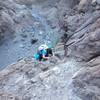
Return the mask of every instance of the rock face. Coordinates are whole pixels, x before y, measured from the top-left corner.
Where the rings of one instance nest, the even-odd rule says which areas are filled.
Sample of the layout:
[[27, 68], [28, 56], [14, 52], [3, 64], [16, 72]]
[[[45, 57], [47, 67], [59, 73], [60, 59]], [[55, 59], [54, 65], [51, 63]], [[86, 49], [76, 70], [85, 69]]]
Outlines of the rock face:
[[[77, 4], [78, 0], [74, 1], [74, 0], [67, 1], [69, 0], [50, 0], [52, 1], [46, 0], [13, 0], [21, 4], [29, 5], [36, 4], [41, 6], [42, 5], [46, 5], [50, 6], [51, 5], [55, 5], [55, 3], [59, 3], [62, 4], [60, 3], [64, 4], [65, 3], [70, 6], [73, 6]], [[53, 3], [52, 4], [52, 2], [53, 2]]]
[[[26, 59], [20, 60], [15, 64], [13, 64], [9, 66], [5, 69], [0, 72], [0, 99], [3, 100], [59, 100], [100, 100], [100, 5], [99, 0], [76, 0], [78, 1], [73, 0], [67, 1], [69, 0], [54, 0], [54, 4], [52, 4], [52, 0], [42, 0], [44, 1], [38, 0], [14, 0], [14, 6], [13, 4], [9, 6], [10, 10], [6, 9], [4, 5], [9, 3], [13, 0], [11, 0], [7, 2], [1, 2], [0, 5], [0, 11], [2, 12], [0, 18], [0, 34], [2, 37], [2, 33], [6, 34], [6, 29], [10, 33], [14, 31], [20, 30], [20, 26], [22, 29], [24, 23], [25, 26], [28, 23], [33, 25], [33, 22], [31, 22], [31, 18], [29, 9], [26, 7], [30, 7], [32, 10], [36, 5], [38, 9], [43, 8], [43, 12], [42, 13], [46, 18], [51, 28], [58, 32], [61, 28], [63, 31], [60, 30], [60, 33], [64, 33], [64, 36], [60, 42], [64, 41], [62, 42], [64, 43], [58, 43], [55, 48], [55, 56], [51, 57], [52, 58], [45, 62], [37, 62], [32, 59]], [[39, 22], [34, 21], [34, 25], [39, 26]], [[33, 43], [32, 44], [36, 42], [36, 40], [33, 40], [29, 42]], [[28, 37], [25, 35], [20, 35], [24, 38]], [[69, 1], [69, 6], [65, 7]], [[16, 11], [22, 9], [20, 13]], [[43, 34], [41, 30], [39, 35]], [[24, 48], [23, 45], [20, 45], [21, 48]], [[26, 12], [25, 8], [29, 10]], [[27, 5], [23, 7], [23, 4]], [[18, 25], [17, 29], [15, 26]], [[17, 4], [17, 9], [16, 6], [16, 2]], [[34, 39], [34, 36], [31, 38]], [[74, 8], [73, 4], [75, 4]], [[22, 6], [18, 6], [18, 5], [22, 5]], [[37, 6], [41, 6], [40, 8]], [[21, 31], [24, 32], [24, 30]], [[4, 4], [3, 6], [1, 5]], [[1, 10], [4, 9], [6, 10]], [[2, 26], [4, 25], [5, 27]], [[8, 27], [11, 26], [13, 27]]]
[[8, 34], [11, 33], [15, 32], [14, 31], [13, 29], [14, 27], [13, 26], [14, 22], [13, 21], [10, 14], [12, 14], [14, 14], [13, 10], [9, 9], [9, 13], [11, 13], [9, 14], [8, 14], [4, 4], [0, 2], [0, 35], [1, 37], [0, 38], [3, 38], [5, 33], [7, 33], [8, 30]]
[[[6, 1], [0, 1], [0, 34], [1, 38], [0, 36], [1, 39], [6, 38], [6, 39], [10, 37], [10, 36], [14, 36], [14, 33], [18, 31], [17, 27], [18, 29], [19, 24], [24, 23], [26, 23], [23, 21], [26, 21], [28, 25], [29, 23], [29, 21], [27, 22], [27, 19], [33, 21], [30, 19], [32, 19], [30, 14], [28, 10], [26, 12], [25, 8], [26, 10], [25, 6], [21, 6], [12, 1], [8, 0], [9, 1], [4, 2]], [[21, 24], [20, 27], [19, 31], [21, 28], [22, 27], [23, 27]]]
[[[83, 29], [79, 31], [79, 32], [75, 34], [76, 35], [71, 38], [75, 38], [74, 37], [76, 38], [70, 42], [74, 41], [72, 42], [75, 42], [71, 45], [73, 46], [68, 47], [72, 50], [71, 54], [72, 52], [75, 56], [80, 58], [86, 61], [90, 60], [95, 57], [100, 56], [100, 35], [99, 37], [100, 33], [100, 28], [99, 30], [100, 26], [100, 18], [97, 18], [94, 23], [87, 26]], [[88, 30], [86, 29], [88, 26]]]
[[[67, 46], [68, 44], [68, 55], [70, 55], [75, 56], [77, 60], [81, 62], [81, 61], [85, 61], [85, 64], [83, 68], [82, 68], [73, 75], [71, 84], [70, 85], [69, 91], [70, 91], [68, 100], [100, 100], [100, 65], [99, 61], [100, 63], [100, 10], [97, 10], [94, 8], [98, 6], [98, 2], [93, 9], [93, 7], [91, 2], [93, 1], [90, 0], [81, 0], [78, 6], [78, 7], [82, 8], [84, 12], [79, 13], [74, 15], [72, 15], [66, 18], [67, 23], [68, 21], [69, 28], [73, 33], [73, 34], [69, 40], [66, 44]], [[89, 10], [88, 7], [92, 7], [93, 11], [91, 9]], [[76, 16], [80, 16], [76, 18], [75, 18]], [[88, 1], [89, 1], [89, 5], [88, 6]], [[74, 29], [74, 30], [71, 29], [75, 28]], [[86, 9], [84, 9], [85, 7]], [[86, 10], [87, 8], [88, 10]], [[90, 12], [92, 11], [92, 13]]]
[[[47, 41], [51, 41], [53, 46], [57, 43], [58, 39], [62, 34], [63, 26], [63, 16], [65, 15], [66, 9], [68, 14], [71, 10], [72, 5], [74, 2], [74, 0], [70, 0], [70, 2], [67, 0], [41, 0], [8, 0], [0, 1], [0, 8], [1, 6], [0, 15], [1, 15], [0, 18], [0, 52], [0, 69], [2, 66], [2, 68], [9, 64], [13, 63], [11, 62], [15, 62], [20, 59], [18, 58], [27, 57], [32, 57], [33, 53], [37, 50], [36, 49], [41, 43], [45, 43]], [[5, 58], [6, 59], [5, 61], [1, 58]], [[75, 6], [77, 4], [76, 0], [75, 2]], [[65, 31], [67, 26], [65, 24]]]
[[[33, 8], [31, 7], [36, 7], [36, 5], [38, 10], [38, 8], [40, 9], [44, 9], [43, 12], [46, 12], [44, 13], [47, 18], [48, 22], [50, 22], [51, 26], [54, 27], [58, 27], [57, 24], [58, 13], [59, 12], [65, 11], [66, 7], [67, 4], [67, 7], [70, 7], [77, 2], [74, 3], [74, 0], [71, 0], [70, 2], [67, 0], [56, 0], [52, 1], [46, 0], [41, 0], [43, 1], [39, 0], [38, 1], [36, 0], [9, 0], [7, 1], [0, 1], [0, 13], [1, 11], [0, 16], [0, 39], [3, 39], [4, 37], [8, 38], [10, 34], [11, 37], [13, 33], [14, 34], [17, 30], [20, 30], [22, 26], [22, 28], [23, 28], [25, 24], [32, 24], [33, 26], [34, 20], [33, 22], [32, 17], [28, 8], [28, 7]], [[45, 9], [48, 9], [48, 11], [46, 10]], [[60, 13], [59, 14], [60, 16]], [[20, 26], [20, 29], [19, 28]]]

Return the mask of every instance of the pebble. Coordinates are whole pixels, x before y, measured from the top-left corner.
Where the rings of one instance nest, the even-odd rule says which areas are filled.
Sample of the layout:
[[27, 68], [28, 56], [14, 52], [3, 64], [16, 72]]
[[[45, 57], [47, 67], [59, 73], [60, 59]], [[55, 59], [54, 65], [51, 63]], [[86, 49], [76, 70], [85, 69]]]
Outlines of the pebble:
[[20, 48], [24, 48], [25, 46], [22, 44], [19, 45]]
[[25, 41], [24, 37], [23, 39], [22, 37], [21, 41]]
[[39, 74], [39, 78], [42, 80], [44, 80], [44, 79], [49, 77], [51, 75], [51, 71], [49, 69], [49, 71], [42, 73]]
[[27, 38], [27, 35], [26, 34], [22, 34], [20, 35], [24, 38]]
[[33, 94], [34, 97], [36, 97], [36, 94]]
[[39, 35], [42, 35], [44, 33], [41, 31], [40, 30]]
[[32, 78], [30, 82], [33, 84], [37, 82], [38, 81], [34, 78]]
[[59, 75], [61, 72], [59, 68], [57, 67], [56, 67], [52, 69], [56, 75]]
[[16, 39], [14, 39], [13, 42], [16, 43], [19, 41]]

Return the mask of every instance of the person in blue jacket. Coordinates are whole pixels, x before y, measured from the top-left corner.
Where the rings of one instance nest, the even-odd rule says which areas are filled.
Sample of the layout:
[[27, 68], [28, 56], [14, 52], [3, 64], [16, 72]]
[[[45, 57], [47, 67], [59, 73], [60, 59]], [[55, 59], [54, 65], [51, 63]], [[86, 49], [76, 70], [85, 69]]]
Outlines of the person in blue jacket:
[[36, 59], [34, 60], [43, 61], [47, 60], [53, 55], [52, 50], [52, 49], [48, 47], [48, 46], [44, 44], [45, 45], [42, 45], [39, 47], [37, 52], [34, 57]]

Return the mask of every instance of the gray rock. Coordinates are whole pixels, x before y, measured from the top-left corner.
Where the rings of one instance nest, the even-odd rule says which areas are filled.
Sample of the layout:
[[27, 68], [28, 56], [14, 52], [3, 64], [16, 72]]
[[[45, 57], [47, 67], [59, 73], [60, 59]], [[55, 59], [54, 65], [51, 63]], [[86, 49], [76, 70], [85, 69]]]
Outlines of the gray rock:
[[99, 34], [100, 32], [99, 28], [100, 26], [99, 22], [100, 21], [99, 17], [98, 20], [97, 20], [88, 28], [88, 32], [86, 33], [83, 32], [83, 36], [81, 37], [79, 37], [79, 34], [76, 34], [75, 37], [73, 35], [74, 39], [70, 40], [75, 42], [70, 46], [68, 47], [71, 49], [68, 49], [74, 52], [71, 52], [69, 51], [70, 54], [74, 54], [75, 56], [85, 60], [88, 61], [86, 60], [90, 60], [94, 57], [99, 56], [100, 52], [99, 54], [100, 50], [99, 46], [100, 47], [99, 43], [100, 41], [99, 36], [100, 38]]
[[21, 41], [26, 41], [26, 39], [25, 38], [21, 38]]
[[86, 12], [92, 9], [91, 6], [92, 0], [80, 0], [80, 2], [78, 6], [78, 10], [81, 12]]
[[99, 79], [100, 75], [99, 72], [100, 74], [100, 64], [95, 66], [94, 64], [94, 67], [83, 68], [83, 69], [79, 71], [73, 79], [72, 83], [73, 85], [73, 93], [80, 98], [82, 99], [80, 100], [85, 100], [83, 99], [88, 100], [93, 100], [93, 98], [97, 100], [99, 100], [100, 98], [99, 91], [100, 93], [100, 87], [99, 89], [100, 85], [99, 82], [100, 84], [100, 77]]
[[43, 35], [43, 32], [41, 31], [40, 30], [39, 35]]
[[27, 38], [27, 34], [23, 33], [21, 34], [22, 38]]
[[94, 3], [97, 2], [95, 3], [100, 4], [100, 0], [95, 0], [91, 1]]
[[18, 40], [16, 38], [12, 41], [15, 43], [18, 43]]
[[25, 46], [22, 44], [19, 45], [20, 48], [24, 48]]
[[[35, 8], [38, 8], [44, 10], [40, 12], [47, 19], [50, 24], [51, 27], [53, 28], [57, 27], [59, 29], [59, 25], [64, 26], [57, 20], [61, 20], [62, 23], [64, 20], [69, 24], [68, 28], [70, 32], [69, 34], [70, 38], [69, 41], [67, 41], [69, 57], [71, 54], [73, 58], [66, 58], [63, 63], [63, 60], [65, 55], [64, 46], [65, 45], [61, 44], [55, 49], [55, 56], [51, 57], [48, 61], [44, 62], [37, 62], [32, 59], [25, 59], [23, 60], [19, 59], [19, 61], [15, 64], [13, 64], [4, 69], [5, 70], [0, 71], [0, 96], [1, 100], [6, 100], [2, 97], [7, 97], [7, 100], [13, 99], [24, 100], [35, 100], [33, 99], [40, 100], [49, 100], [47, 99], [54, 100], [89, 100], [100, 100], [100, 45], [100, 19], [99, 10], [94, 12], [97, 12], [95, 13], [88, 12], [86, 11], [90, 11], [91, 5], [91, 0], [81, 0], [78, 6], [79, 10], [83, 9], [84, 14], [78, 14], [78, 12], [72, 13], [69, 8], [72, 5], [76, 5], [80, 1], [76, 0], [41, 0], [43, 1], [37, 0], [3, 0], [5, 1], [0, 2], [0, 8], [1, 6], [0, 13], [4, 8], [4, 10], [0, 15], [0, 27], [0, 37], [3, 32], [5, 33], [8, 29], [10, 34], [12, 29], [18, 32], [22, 32], [21, 29], [24, 29], [23, 33], [29, 32], [29, 34], [32, 29], [32, 28], [27, 29], [27, 25], [31, 25], [37, 28], [41, 28], [41, 22], [44, 26], [43, 27], [42, 26], [43, 30], [45, 25], [44, 25], [42, 21], [40, 21], [41, 17], [39, 17], [35, 19], [30, 15], [30, 10], [28, 9], [33, 3], [33, 6], [38, 6]], [[80, 71], [81, 65], [84, 62], [76, 62], [76, 57], [79, 58], [79, 61], [85, 60], [90, 62], [85, 62], [85, 65]], [[37, 42], [36, 38], [32, 37], [31, 43], [33, 44]], [[24, 49], [25, 45], [21, 44], [20, 43], [19, 47]], [[70, 98], [68, 98], [69, 94], [69, 91], [71, 91]], [[67, 18], [63, 20], [63, 16], [67, 16]], [[28, 8], [24, 6], [23, 8], [23, 4], [24, 4], [29, 7]], [[94, 18], [90, 18], [91, 15], [92, 17], [97, 16]], [[24, 38], [26, 38], [25, 33], [23, 37]], [[2, 3], [5, 4], [1, 7]], [[38, 34], [42, 36], [42, 33]], [[28, 50], [30, 46], [31, 45], [29, 45]], [[67, 5], [68, 9], [66, 7]], [[67, 29], [67, 27], [64, 28]]]
[[100, 0], [96, 0], [97, 3], [100, 4]]
[[40, 67], [42, 71], [46, 71], [50, 69], [48, 67], [50, 66], [44, 65], [40, 65]]

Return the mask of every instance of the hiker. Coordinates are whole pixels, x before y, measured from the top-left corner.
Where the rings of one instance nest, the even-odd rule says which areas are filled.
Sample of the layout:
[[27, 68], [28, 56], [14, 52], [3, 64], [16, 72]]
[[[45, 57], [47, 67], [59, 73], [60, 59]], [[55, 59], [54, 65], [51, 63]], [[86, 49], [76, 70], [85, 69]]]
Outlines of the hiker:
[[50, 48], [45, 44], [41, 45], [38, 49], [37, 52], [34, 57], [35, 59], [39, 61], [43, 61], [48, 60], [52, 55], [53, 57], [52, 49]]

